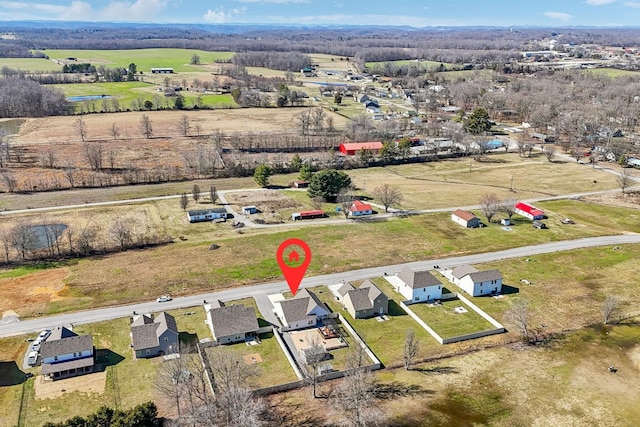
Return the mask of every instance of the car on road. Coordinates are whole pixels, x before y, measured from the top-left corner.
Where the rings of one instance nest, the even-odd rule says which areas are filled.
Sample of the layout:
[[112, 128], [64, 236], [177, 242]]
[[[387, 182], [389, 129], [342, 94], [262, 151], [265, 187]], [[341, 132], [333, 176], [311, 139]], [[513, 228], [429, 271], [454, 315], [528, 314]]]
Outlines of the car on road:
[[36, 364], [38, 357], [38, 352], [36, 351], [31, 351], [29, 354], [28, 359], [28, 363], [30, 366], [34, 366]]
[[172, 298], [171, 297], [167, 295], [164, 295], [157, 298], [157, 302], [167, 302], [172, 300]]
[[40, 333], [37, 339], [37, 340], [42, 341], [46, 341], [46, 340], [50, 335], [52, 330], [46, 329], [41, 332]]

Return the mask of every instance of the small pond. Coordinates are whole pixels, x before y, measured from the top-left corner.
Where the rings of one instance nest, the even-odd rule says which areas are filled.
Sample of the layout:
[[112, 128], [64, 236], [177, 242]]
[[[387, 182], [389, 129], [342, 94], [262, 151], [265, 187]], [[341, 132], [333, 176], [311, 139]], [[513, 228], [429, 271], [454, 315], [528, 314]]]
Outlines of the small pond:
[[108, 99], [112, 97], [109, 95], [83, 95], [81, 96], [75, 96], [67, 97], [66, 100], [72, 102], [79, 102], [92, 100], [101, 99]]
[[[33, 238], [31, 244], [31, 249], [44, 249], [49, 247], [51, 243], [55, 242], [55, 236], [61, 236], [64, 231], [69, 227], [65, 224], [48, 224], [46, 225], [34, 225], [30, 226]], [[47, 234], [50, 234], [48, 239]]]
[[10, 119], [6, 120], [0, 120], [0, 134], [9, 135], [18, 133], [20, 125], [26, 121], [23, 119]]

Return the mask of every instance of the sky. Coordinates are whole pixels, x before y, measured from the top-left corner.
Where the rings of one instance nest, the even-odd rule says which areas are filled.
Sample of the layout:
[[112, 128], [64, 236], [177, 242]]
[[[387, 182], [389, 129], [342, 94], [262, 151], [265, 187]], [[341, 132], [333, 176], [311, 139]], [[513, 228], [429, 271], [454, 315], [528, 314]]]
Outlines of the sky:
[[640, 0], [392, 0], [142, 0], [38, 0], [8, 1], [0, 0], [0, 21], [25, 20], [94, 21], [125, 22], [176, 23], [336, 25], [385, 25], [418, 27], [437, 26], [554, 26], [640, 26]]

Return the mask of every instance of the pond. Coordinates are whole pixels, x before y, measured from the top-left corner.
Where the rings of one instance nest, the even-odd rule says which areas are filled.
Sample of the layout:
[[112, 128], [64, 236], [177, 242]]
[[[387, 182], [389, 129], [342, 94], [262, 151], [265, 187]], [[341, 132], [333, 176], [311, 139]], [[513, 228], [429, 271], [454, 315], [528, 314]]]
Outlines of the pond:
[[58, 223], [60, 224], [34, 225], [29, 227], [31, 232], [32, 238], [30, 246], [30, 249], [44, 249], [49, 247], [55, 241], [57, 236], [58, 237], [69, 227], [65, 224]]
[[75, 96], [67, 97], [66, 100], [72, 102], [79, 102], [92, 100], [101, 99], [108, 99], [112, 97], [109, 95], [83, 95], [81, 96]]
[[26, 121], [23, 119], [10, 119], [6, 120], [0, 120], [0, 135], [10, 135], [18, 133], [20, 125]]

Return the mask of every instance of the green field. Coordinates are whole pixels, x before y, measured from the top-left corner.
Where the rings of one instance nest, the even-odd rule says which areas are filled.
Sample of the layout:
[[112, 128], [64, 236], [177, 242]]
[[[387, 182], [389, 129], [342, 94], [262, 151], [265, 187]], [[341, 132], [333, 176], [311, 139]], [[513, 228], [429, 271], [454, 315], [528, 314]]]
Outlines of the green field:
[[[462, 335], [494, 329], [494, 326], [465, 304], [460, 300], [456, 298], [451, 300], [443, 300], [441, 305], [431, 306], [425, 303], [411, 304], [408, 308], [412, 311], [430, 327], [442, 338], [450, 338]], [[457, 307], [467, 308], [467, 312], [458, 314], [453, 309]]]
[[396, 61], [388, 61], [366, 62], [365, 65], [368, 68], [379, 66], [383, 66], [387, 63], [398, 66], [417, 66], [423, 68], [427, 70], [434, 70], [443, 65], [447, 69], [451, 69], [456, 67], [460, 67], [460, 65], [451, 63], [433, 61], [417, 60], [400, 60]]
[[0, 68], [7, 66], [12, 69], [34, 73], [37, 72], [45, 72], [60, 71], [62, 70], [62, 66], [53, 61], [42, 58], [0, 58]]
[[624, 70], [613, 68], [592, 68], [584, 70], [584, 72], [592, 75], [601, 76], [605, 76], [613, 78], [619, 77], [630, 76], [636, 77], [640, 76], [640, 74], [638, 71]]
[[[143, 101], [150, 101], [154, 103], [154, 109], [157, 98], [167, 108], [173, 108], [175, 101], [175, 97], [165, 97], [163, 93], [157, 91], [158, 88], [162, 89], [162, 87], [157, 85], [140, 81], [132, 82], [113, 82], [91, 83], [61, 84], [52, 86], [62, 91], [67, 97], [89, 95], [108, 95], [117, 99], [121, 110], [131, 108], [131, 102], [136, 99], [142, 99]], [[201, 101], [203, 106], [212, 108], [224, 106], [236, 106], [233, 98], [228, 94], [200, 94]], [[80, 110], [80, 104], [94, 104], [97, 111], [102, 111], [106, 108], [111, 108], [109, 99], [102, 100], [98, 99], [94, 101], [87, 101], [77, 102], [76, 110]], [[195, 105], [198, 93], [190, 91], [181, 91], [186, 107], [189, 108]], [[107, 106], [103, 106], [103, 101]]]
[[[217, 60], [228, 60], [235, 54], [231, 52], [213, 52], [189, 49], [158, 48], [154, 49], [110, 50], [48, 50], [42, 51], [53, 59], [64, 60], [70, 57], [76, 58], [78, 63], [90, 63], [95, 66], [104, 65], [110, 67], [119, 67], [126, 68], [132, 63], [136, 63], [138, 72], [150, 73], [152, 68], [173, 68], [175, 72], [199, 71], [208, 72], [204, 65], [213, 64]], [[190, 65], [191, 58], [195, 53], [201, 57], [201, 65]]]

